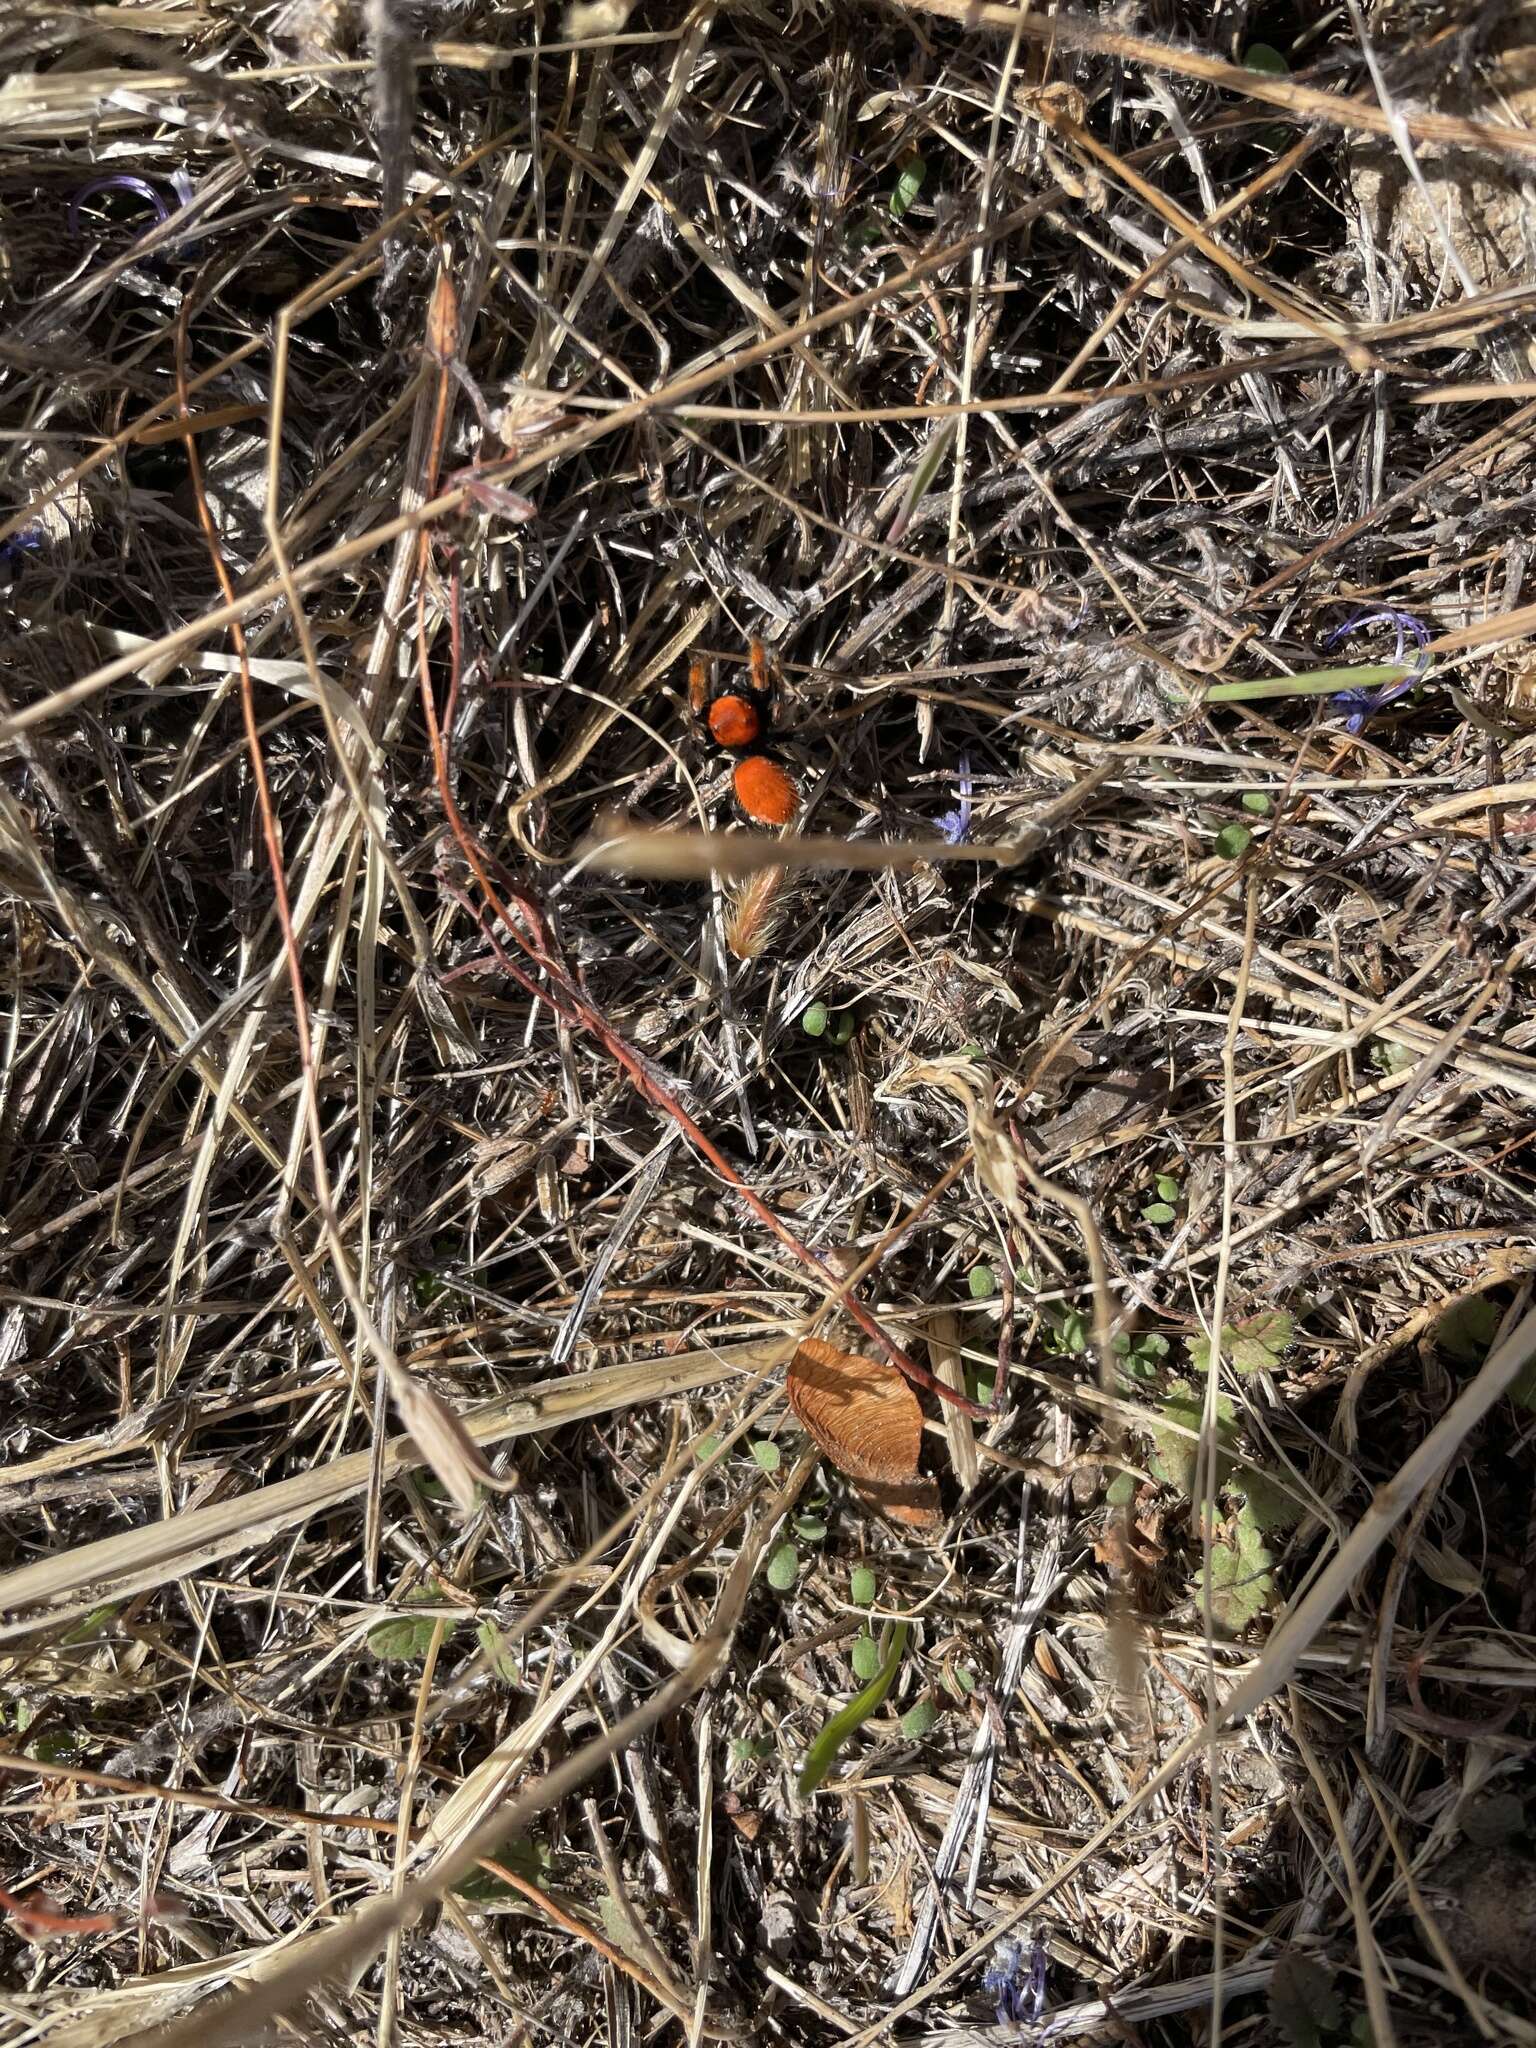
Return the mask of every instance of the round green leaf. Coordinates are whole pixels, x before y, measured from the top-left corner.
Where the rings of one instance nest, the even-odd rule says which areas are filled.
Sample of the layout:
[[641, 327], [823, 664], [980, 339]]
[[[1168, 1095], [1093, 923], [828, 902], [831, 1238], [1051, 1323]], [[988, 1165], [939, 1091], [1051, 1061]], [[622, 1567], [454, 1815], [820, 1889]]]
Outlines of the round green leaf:
[[697, 1461], [702, 1464], [708, 1463], [719, 1454], [721, 1447], [721, 1439], [715, 1434], [707, 1434], [700, 1438], [695, 1446], [694, 1453]]
[[795, 1544], [787, 1541], [775, 1549], [768, 1563], [766, 1574], [769, 1583], [775, 1590], [784, 1592], [794, 1588], [799, 1572], [799, 1555]]
[[829, 1011], [826, 1004], [818, 1001], [810, 1004], [802, 1014], [801, 1022], [803, 1031], [808, 1035], [819, 1038], [825, 1034], [829, 1019]]
[[860, 1606], [871, 1606], [877, 1597], [877, 1580], [874, 1571], [864, 1564], [853, 1567], [850, 1577], [850, 1596], [853, 1603]]
[[1285, 58], [1278, 50], [1263, 42], [1257, 42], [1248, 46], [1243, 59], [1245, 68], [1273, 75], [1288, 75], [1290, 68]]
[[370, 1652], [379, 1659], [397, 1661], [424, 1658], [431, 1645], [435, 1624], [433, 1618], [418, 1616], [400, 1616], [379, 1623], [369, 1631], [367, 1641]]
[[938, 1722], [939, 1711], [932, 1699], [924, 1698], [917, 1701], [900, 1719], [900, 1731], [907, 1740], [917, 1740], [926, 1736]]
[[1272, 802], [1268, 795], [1260, 791], [1250, 791], [1243, 794], [1241, 798], [1242, 808], [1251, 814], [1262, 816], [1268, 815], [1272, 808]]
[[850, 1659], [855, 1676], [863, 1683], [871, 1682], [880, 1670], [882, 1661], [878, 1645], [873, 1636], [867, 1630], [860, 1633], [853, 1643]]
[[989, 1299], [996, 1291], [996, 1282], [994, 1270], [990, 1264], [983, 1262], [971, 1267], [968, 1277], [968, 1287], [971, 1298], [977, 1300]]
[[781, 1453], [776, 1443], [766, 1439], [752, 1441], [751, 1452], [759, 1467], [766, 1473], [773, 1473], [779, 1470], [781, 1465]]
[[1247, 827], [1234, 823], [1226, 826], [1215, 837], [1215, 851], [1224, 859], [1236, 860], [1244, 853], [1251, 842], [1252, 834]]

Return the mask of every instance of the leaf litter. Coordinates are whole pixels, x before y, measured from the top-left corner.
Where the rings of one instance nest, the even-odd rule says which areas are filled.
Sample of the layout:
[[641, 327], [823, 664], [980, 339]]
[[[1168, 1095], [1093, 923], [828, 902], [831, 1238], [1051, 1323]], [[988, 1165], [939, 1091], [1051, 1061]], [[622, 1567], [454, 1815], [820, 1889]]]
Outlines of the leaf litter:
[[[4, 1757], [5, 2047], [342, 2032], [362, 2040], [605, 2038], [976, 2040], [1117, 2024], [1171, 2044], [1210, 2024], [1324, 2042], [1536, 2037], [1529, 1987], [1533, 1562], [1536, 668], [1530, 562], [1533, 277], [1510, 226], [1530, 148], [1517, 9], [1347, 8], [1307, 28], [1265, 9], [1039, 15], [945, 0], [878, 13], [518, 11], [317, 4], [217, 17], [169, 6], [12, 10], [0, 24], [9, 335], [0, 368], [0, 871]], [[726, 665], [758, 633], [785, 678], [776, 741], [807, 800], [803, 832], [748, 837], [687, 717], [688, 660]], [[1475, 1796], [1507, 1818], [1494, 1836], [1456, 1828]]]

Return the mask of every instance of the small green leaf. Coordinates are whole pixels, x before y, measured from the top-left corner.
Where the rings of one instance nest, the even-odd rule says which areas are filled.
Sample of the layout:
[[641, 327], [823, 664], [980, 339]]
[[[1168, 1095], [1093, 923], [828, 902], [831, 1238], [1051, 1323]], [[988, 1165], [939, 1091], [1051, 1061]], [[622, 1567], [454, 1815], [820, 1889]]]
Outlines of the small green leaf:
[[1141, 1212], [1142, 1219], [1152, 1225], [1165, 1226], [1177, 1221], [1177, 1211], [1168, 1203], [1164, 1201], [1146, 1205]]
[[[1252, 1316], [1224, 1326], [1222, 1349], [1236, 1371], [1247, 1373], [1274, 1368], [1292, 1341], [1294, 1333], [1294, 1320], [1284, 1311], [1260, 1311]], [[1203, 1336], [1189, 1340], [1190, 1362], [1201, 1372], [1209, 1371], [1211, 1349], [1209, 1340]]]
[[850, 1596], [854, 1605], [869, 1606], [875, 1602], [878, 1589], [876, 1575], [867, 1565], [857, 1565], [852, 1570], [850, 1577]]
[[[487, 1860], [501, 1864], [512, 1874], [541, 1889], [547, 1889], [553, 1865], [553, 1854], [548, 1844], [525, 1835], [506, 1840]], [[489, 1871], [475, 1869], [451, 1889], [457, 1896], [475, 1903], [493, 1903], [519, 1896], [518, 1888]]]
[[[443, 1619], [446, 1628], [453, 1626], [451, 1618], [412, 1614], [408, 1611], [377, 1623], [368, 1633], [367, 1642], [371, 1653], [384, 1660], [405, 1660], [426, 1657], [439, 1619]], [[435, 1582], [429, 1582], [407, 1596], [402, 1603], [405, 1609], [441, 1606], [441, 1591]]]
[[699, 1439], [694, 1449], [695, 1458], [701, 1464], [708, 1464], [719, 1455], [721, 1448], [721, 1438], [714, 1434], [707, 1434]]
[[917, 198], [926, 177], [927, 167], [925, 160], [920, 156], [914, 156], [904, 165], [890, 199], [889, 208], [892, 218], [899, 220]]
[[779, 1592], [789, 1591], [795, 1586], [799, 1571], [799, 1554], [794, 1543], [786, 1541], [775, 1549], [768, 1562], [766, 1574], [769, 1585]]
[[413, 1274], [411, 1284], [413, 1293], [418, 1307], [424, 1310], [429, 1309], [446, 1291], [445, 1283], [433, 1273], [423, 1271]]
[[752, 1442], [750, 1447], [753, 1458], [763, 1471], [770, 1474], [780, 1470], [782, 1458], [778, 1445], [771, 1440], [759, 1439]]
[[1086, 1317], [1079, 1310], [1069, 1310], [1062, 1317], [1060, 1327], [1061, 1348], [1074, 1355], [1080, 1355], [1086, 1351], [1088, 1342], [1088, 1326]]
[[1479, 1294], [1457, 1303], [1443, 1314], [1435, 1325], [1434, 1338], [1437, 1346], [1455, 1362], [1470, 1365], [1481, 1364], [1490, 1349], [1501, 1319], [1500, 1311], [1488, 1296]]
[[[1198, 1450], [1196, 1438], [1171, 1430], [1163, 1431], [1152, 1429], [1153, 1451], [1149, 1466], [1154, 1475], [1188, 1498], [1193, 1492]], [[1203, 1398], [1185, 1381], [1174, 1382], [1160, 1403], [1166, 1419], [1198, 1433], [1204, 1408]], [[1236, 1432], [1235, 1412], [1230, 1398], [1221, 1394], [1217, 1400], [1218, 1479], [1229, 1459]]]
[[818, 1001], [810, 1004], [802, 1014], [801, 1020], [802, 1030], [808, 1035], [819, 1038], [826, 1033], [830, 1014], [827, 1004]]
[[1254, 815], [1264, 816], [1269, 814], [1272, 808], [1272, 802], [1268, 795], [1259, 791], [1251, 791], [1243, 794], [1240, 801], [1243, 809]]
[[376, 1624], [368, 1633], [367, 1644], [370, 1651], [377, 1659], [394, 1661], [420, 1659], [426, 1656], [430, 1648], [436, 1623], [429, 1617], [398, 1616]]
[[996, 1291], [996, 1280], [994, 1270], [989, 1263], [978, 1263], [971, 1268], [968, 1277], [968, 1288], [971, 1299], [982, 1300], [990, 1298]]
[[819, 1544], [825, 1541], [827, 1534], [827, 1523], [816, 1516], [805, 1514], [796, 1516], [793, 1521], [793, 1526], [797, 1534], [808, 1543]]
[[1244, 67], [1258, 72], [1279, 76], [1288, 75], [1290, 68], [1285, 58], [1278, 50], [1263, 42], [1257, 42], [1248, 46], [1243, 59]]
[[895, 1677], [905, 1650], [909, 1625], [903, 1621], [894, 1626], [885, 1660], [873, 1679], [826, 1724], [809, 1747], [797, 1781], [797, 1793], [807, 1798], [826, 1778], [846, 1742], [882, 1703]]
[[1294, 1340], [1294, 1320], [1287, 1312], [1275, 1310], [1261, 1312], [1237, 1323], [1233, 1328], [1231, 1340], [1231, 1357], [1234, 1368], [1242, 1373], [1273, 1369]]
[[512, 1649], [493, 1621], [487, 1619], [478, 1623], [476, 1631], [477, 1641], [493, 1672], [506, 1683], [516, 1683], [521, 1675]]
[[857, 1018], [855, 1012], [851, 1010], [836, 1012], [833, 1018], [829, 1035], [829, 1042], [834, 1046], [845, 1047], [853, 1037], [857, 1027]]
[[1158, 1198], [1164, 1202], [1175, 1203], [1180, 1199], [1182, 1192], [1181, 1182], [1172, 1174], [1161, 1174], [1156, 1177], [1155, 1185]]
[[1147, 1385], [1156, 1381], [1170, 1350], [1169, 1340], [1158, 1332], [1142, 1332], [1133, 1336], [1125, 1333], [1115, 1340], [1114, 1347], [1119, 1358], [1121, 1375], [1130, 1382]]
[[1351, 2048], [1375, 2048], [1375, 2039], [1368, 2013], [1362, 2010], [1354, 2014], [1349, 2037]]
[[1280, 1487], [1270, 1475], [1258, 1468], [1237, 1464], [1232, 1471], [1230, 1484], [1243, 1496], [1253, 1525], [1266, 1532], [1279, 1532], [1293, 1526], [1301, 1519], [1302, 1504]]
[[1216, 836], [1214, 844], [1216, 853], [1224, 859], [1237, 860], [1246, 850], [1252, 841], [1252, 832], [1246, 827], [1235, 822], [1224, 827]]
[[117, 1613], [124, 1603], [114, 1600], [93, 1608], [70, 1628], [61, 1638], [61, 1644], [68, 1646], [83, 1644], [94, 1638]]
[[850, 1660], [855, 1677], [862, 1683], [869, 1683], [876, 1678], [881, 1667], [881, 1659], [878, 1646], [873, 1636], [867, 1630], [861, 1632], [855, 1640], [850, 1655]]
[[939, 1719], [939, 1710], [934, 1701], [926, 1697], [919, 1700], [900, 1717], [900, 1728], [902, 1736], [909, 1740], [919, 1740], [929, 1734]]
[[1368, 1042], [1368, 1058], [1373, 1068], [1386, 1075], [1394, 1075], [1405, 1071], [1414, 1066], [1417, 1056], [1411, 1047], [1395, 1041], [1382, 1038], [1375, 1038]]
[[1108, 1505], [1116, 1508], [1128, 1506], [1134, 1500], [1137, 1490], [1137, 1482], [1132, 1474], [1124, 1473], [1118, 1475], [1111, 1481], [1106, 1489], [1105, 1498]]
[[956, 1685], [962, 1695], [969, 1696], [974, 1693], [977, 1681], [970, 1667], [963, 1665], [956, 1665], [953, 1670], [953, 1677]]
[[30, 1740], [25, 1746], [26, 1753], [41, 1762], [59, 1764], [73, 1763], [81, 1754], [81, 1744], [73, 1731], [58, 1729], [46, 1732]]
[[890, 544], [899, 543], [906, 531], [915, 508], [934, 483], [953, 446], [958, 428], [958, 421], [952, 418], [938, 425], [933, 431], [904, 489], [896, 512], [884, 537]]
[[1323, 2033], [1337, 2030], [1343, 2024], [1343, 2009], [1330, 1971], [1308, 1956], [1290, 1952], [1278, 1958], [1271, 1977], [1268, 1996], [1271, 2021], [1292, 2048], [1318, 2048]]
[[1230, 1635], [1238, 1635], [1267, 1608], [1274, 1595], [1273, 1558], [1264, 1543], [1261, 1530], [1247, 1517], [1239, 1517], [1236, 1549], [1220, 1542], [1211, 1553], [1211, 1616], [1213, 1624]]
[[649, 1971], [651, 1967], [651, 1958], [640, 1940], [629, 1914], [610, 1892], [604, 1891], [599, 1901], [599, 1909], [605, 1934], [610, 1942], [634, 1963]]
[[732, 1763], [743, 1764], [761, 1760], [773, 1754], [773, 1742], [767, 1737], [736, 1737], [731, 1741], [729, 1753]]

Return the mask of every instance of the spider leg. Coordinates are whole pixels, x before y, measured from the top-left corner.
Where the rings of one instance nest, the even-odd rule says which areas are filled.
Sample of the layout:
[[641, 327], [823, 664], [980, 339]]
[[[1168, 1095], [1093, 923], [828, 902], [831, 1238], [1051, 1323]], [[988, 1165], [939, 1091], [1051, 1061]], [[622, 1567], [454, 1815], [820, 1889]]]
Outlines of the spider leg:
[[764, 643], [754, 635], [749, 641], [749, 663], [752, 687], [766, 699], [772, 694], [774, 678], [772, 659]]
[[702, 657], [695, 656], [690, 662], [688, 677], [688, 691], [690, 707], [695, 717], [701, 719], [706, 718], [712, 687], [711, 665]]

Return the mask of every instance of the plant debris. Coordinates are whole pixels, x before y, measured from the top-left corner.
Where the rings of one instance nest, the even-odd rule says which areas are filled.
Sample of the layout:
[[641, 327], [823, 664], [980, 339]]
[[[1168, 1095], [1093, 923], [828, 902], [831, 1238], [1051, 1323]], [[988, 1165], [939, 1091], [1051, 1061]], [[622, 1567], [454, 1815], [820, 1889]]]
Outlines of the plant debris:
[[0, 1323], [2, 2048], [350, 2041], [982, 2042], [1095, 2037], [1252, 2039], [1536, 2042], [1530, 1975], [1536, 1677], [1536, 589], [1536, 269], [1529, 246], [1529, 5], [1040, 9], [969, 0], [846, 9], [419, 6], [62, 6], [0, 16], [0, 429]]

